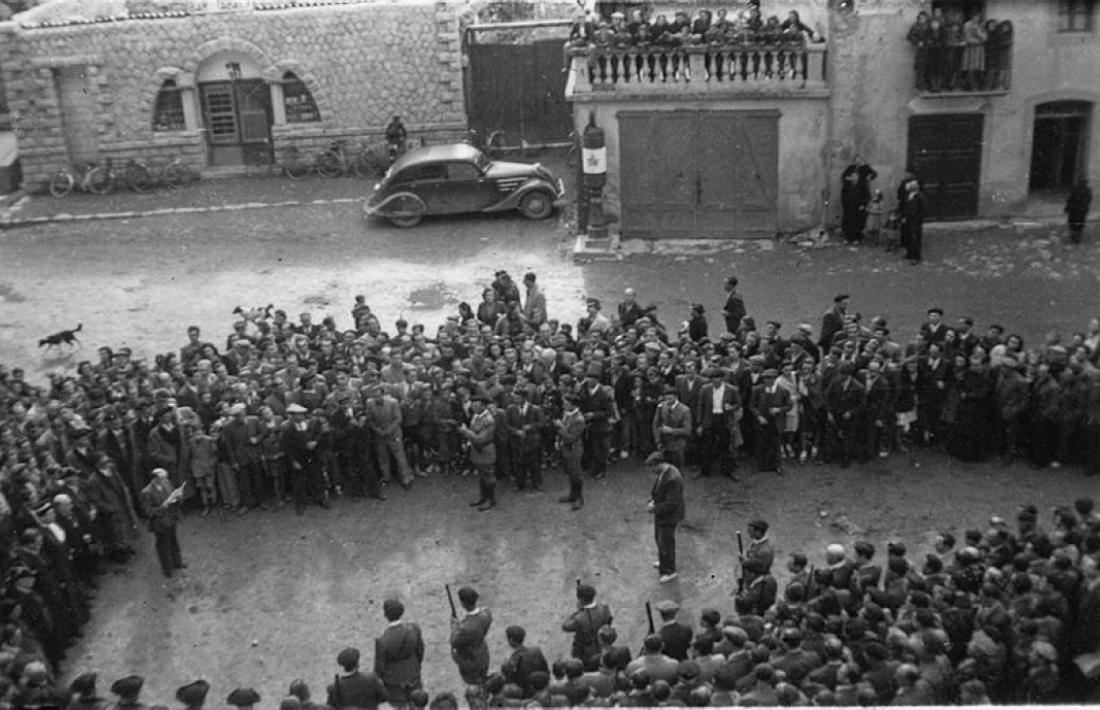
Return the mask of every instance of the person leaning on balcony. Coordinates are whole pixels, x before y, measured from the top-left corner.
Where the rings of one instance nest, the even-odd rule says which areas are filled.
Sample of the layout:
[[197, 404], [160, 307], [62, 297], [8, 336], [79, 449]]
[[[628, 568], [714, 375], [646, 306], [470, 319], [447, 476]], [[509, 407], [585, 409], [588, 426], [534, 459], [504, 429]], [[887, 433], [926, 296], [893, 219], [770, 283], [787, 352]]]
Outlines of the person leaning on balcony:
[[980, 13], [975, 12], [963, 25], [963, 32], [965, 44], [962, 59], [961, 72], [963, 85], [966, 90], [973, 91], [981, 88], [984, 83], [986, 67], [986, 49], [985, 44], [988, 38], [988, 34], [982, 21]]
[[916, 79], [916, 87], [918, 91], [929, 91], [932, 87], [932, 77], [931, 54], [933, 36], [928, 13], [921, 10], [907, 33], [907, 41], [914, 47], [914, 68]]
[[986, 62], [985, 89], [989, 90], [1008, 89], [1009, 77], [1011, 65], [1011, 55], [1013, 43], [1013, 26], [1010, 20], [999, 21], [989, 20], [986, 24], [989, 37], [986, 44]]

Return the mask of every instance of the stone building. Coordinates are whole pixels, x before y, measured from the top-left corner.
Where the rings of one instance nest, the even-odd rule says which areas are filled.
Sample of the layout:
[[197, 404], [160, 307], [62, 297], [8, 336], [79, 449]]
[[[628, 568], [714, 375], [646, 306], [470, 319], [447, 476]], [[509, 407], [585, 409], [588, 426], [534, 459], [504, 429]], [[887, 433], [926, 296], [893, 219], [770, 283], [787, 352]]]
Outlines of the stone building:
[[[917, 174], [928, 192], [934, 219], [993, 217], [1030, 212], [1058, 213], [1071, 182], [1100, 174], [1100, 123], [1094, 117], [1100, 94], [1095, 74], [1100, 65], [1096, 2], [1077, 0], [763, 0], [764, 16], [796, 10], [826, 41], [794, 50], [784, 59], [767, 47], [687, 46], [674, 49], [571, 49], [567, 96], [574, 104], [574, 130], [581, 133], [591, 114], [607, 136], [605, 206], [619, 218], [623, 237], [768, 236], [807, 229], [837, 221], [841, 171], [859, 154], [879, 172], [873, 187], [883, 190], [889, 204], [904, 172]], [[908, 31], [921, 10], [963, 20], [975, 14], [1011, 30], [997, 55], [989, 48], [989, 72], [933, 87], [918, 80], [916, 49], [907, 41]], [[723, 3], [659, 3], [652, 13], [719, 8]], [[618, 1], [613, 7], [629, 11], [635, 5]], [[776, 67], [770, 75], [762, 69], [770, 59]]]
[[0, 24], [0, 67], [26, 182], [42, 184], [61, 166], [111, 158], [156, 160], [178, 155], [198, 169], [278, 162], [291, 145], [309, 154], [337, 138], [379, 140], [392, 115], [401, 115], [412, 138], [429, 142], [459, 139], [467, 129], [460, 25], [478, 20], [477, 6], [464, 2], [313, 0], [55, 0]]

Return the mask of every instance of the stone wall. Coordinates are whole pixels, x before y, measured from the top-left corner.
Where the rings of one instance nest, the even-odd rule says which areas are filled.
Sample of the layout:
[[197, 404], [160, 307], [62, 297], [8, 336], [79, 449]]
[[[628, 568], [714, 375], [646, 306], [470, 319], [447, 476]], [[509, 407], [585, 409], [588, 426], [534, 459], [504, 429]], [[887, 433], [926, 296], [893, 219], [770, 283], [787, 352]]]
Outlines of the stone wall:
[[308, 151], [335, 137], [379, 136], [392, 114], [401, 114], [412, 136], [432, 140], [453, 139], [465, 129], [461, 52], [457, 10], [447, 3], [404, 2], [391, 4], [359, 4], [125, 20], [27, 29], [8, 22], [0, 27], [0, 61], [27, 182], [42, 182], [68, 159], [53, 70], [65, 66], [83, 66], [96, 108], [99, 157], [182, 155], [197, 168], [205, 167], [205, 144], [200, 115], [194, 115], [186, 131], [159, 133], [153, 132], [153, 103], [163, 79], [172, 78], [182, 87], [194, 86], [195, 76], [209, 62], [224, 63], [226, 57], [241, 59], [244, 65], [258, 67], [260, 79], [277, 83], [285, 71], [294, 71], [311, 91], [322, 115], [319, 123], [274, 125], [272, 130], [276, 155], [286, 144], [297, 143]]

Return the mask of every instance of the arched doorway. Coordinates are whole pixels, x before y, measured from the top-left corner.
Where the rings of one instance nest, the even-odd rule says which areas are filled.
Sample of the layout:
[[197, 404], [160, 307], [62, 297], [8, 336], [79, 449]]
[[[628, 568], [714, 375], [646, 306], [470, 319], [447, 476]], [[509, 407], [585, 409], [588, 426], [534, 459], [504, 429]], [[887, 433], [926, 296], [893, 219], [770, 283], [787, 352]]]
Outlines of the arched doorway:
[[261, 165], [270, 162], [271, 146], [271, 128], [273, 117], [270, 88], [260, 77], [260, 67], [246, 55], [233, 52], [221, 52], [213, 55], [203, 61], [196, 74], [204, 126], [207, 134], [208, 161], [211, 166]]
[[1036, 105], [1029, 182], [1029, 191], [1067, 190], [1087, 173], [1087, 139], [1093, 104], [1085, 101], [1055, 101]]

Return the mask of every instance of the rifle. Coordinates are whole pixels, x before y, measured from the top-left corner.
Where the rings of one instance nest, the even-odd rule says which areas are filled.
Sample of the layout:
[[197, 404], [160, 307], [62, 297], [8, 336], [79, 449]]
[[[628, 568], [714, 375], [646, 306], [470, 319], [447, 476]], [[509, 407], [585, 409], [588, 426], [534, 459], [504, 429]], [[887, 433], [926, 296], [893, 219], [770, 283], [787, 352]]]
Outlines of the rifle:
[[652, 614], [651, 605], [649, 601], [645, 601], [645, 607], [648, 623], [648, 634], [655, 634], [655, 627]]
[[451, 615], [452, 618], [457, 618], [457, 613], [452, 594], [450, 589], [449, 584], [445, 584], [445, 588], [450, 607]]
[[741, 531], [736, 531], [736, 536], [738, 547], [741, 570], [741, 574], [737, 580], [737, 591], [739, 594], [744, 591], [744, 578], [743, 561], [744, 549], [742, 533]]

